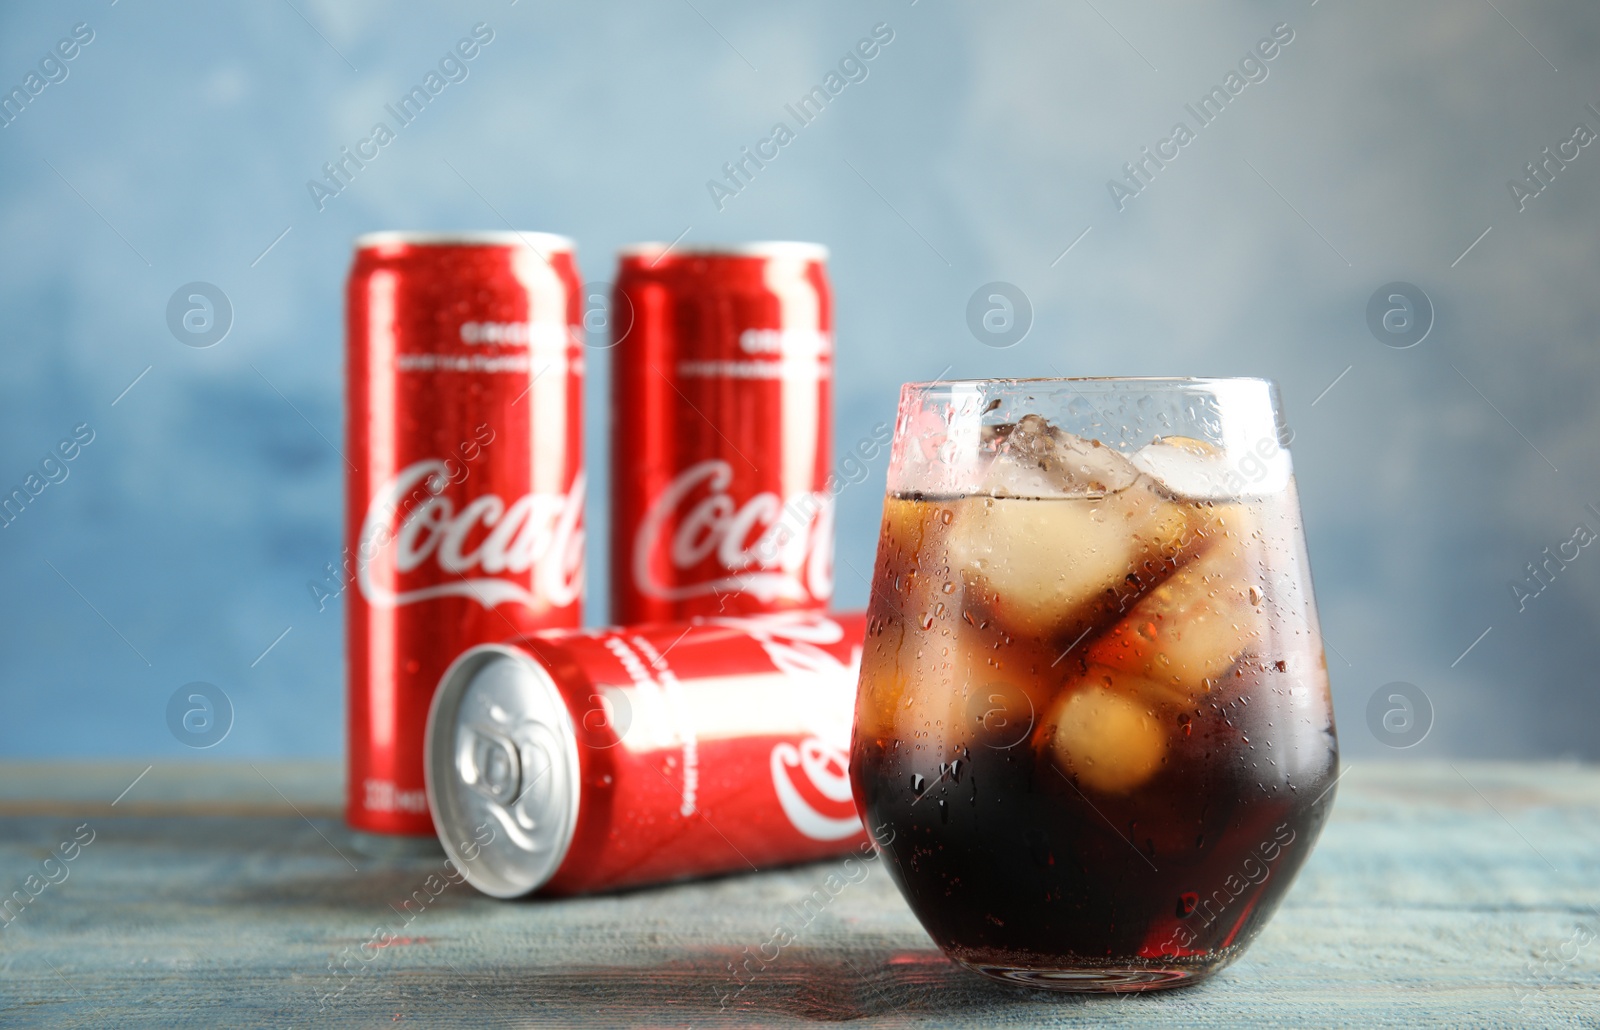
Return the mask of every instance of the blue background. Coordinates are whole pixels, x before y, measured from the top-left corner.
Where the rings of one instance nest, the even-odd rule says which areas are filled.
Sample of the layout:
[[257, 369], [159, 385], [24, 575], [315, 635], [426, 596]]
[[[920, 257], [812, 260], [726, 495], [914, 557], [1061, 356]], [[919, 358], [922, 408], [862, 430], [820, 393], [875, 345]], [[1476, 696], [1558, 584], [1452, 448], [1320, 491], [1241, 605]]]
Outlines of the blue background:
[[[1506, 183], [1583, 121], [1600, 130], [1600, 9], [1582, 3], [1220, 4], [1201, 9], [1137, 3], [743, 5], [719, 0], [593, 5], [473, 2], [442, 6], [267, 0], [248, 5], [110, 3], [10, 6], [0, 18], [0, 86], [17, 85], [74, 23], [88, 22], [95, 38], [0, 136], [0, 488], [19, 486], [53, 444], [87, 421], [96, 438], [0, 537], [0, 755], [169, 756], [192, 754], [166, 728], [166, 698], [191, 679], [219, 684], [237, 707], [232, 734], [205, 756], [326, 755], [342, 749], [341, 611], [319, 611], [308, 587], [340, 553], [341, 288], [353, 235], [381, 228], [537, 228], [575, 236], [586, 279], [609, 279], [616, 246], [638, 240], [814, 239], [830, 245], [837, 298], [839, 453], [891, 418], [898, 383], [944, 375], [1245, 374], [1274, 376], [1284, 389], [1346, 755], [1600, 756], [1595, 727], [1600, 557], [1585, 550], [1521, 611], [1509, 588], [1582, 522], [1599, 531], [1597, 465], [1596, 149], [1587, 149], [1520, 211]], [[319, 212], [305, 186], [481, 20], [496, 32], [469, 70]], [[721, 212], [706, 186], [881, 21], [895, 40]], [[1254, 83], [1119, 212], [1106, 183], [1160, 139], [1280, 21], [1295, 35]], [[883, 459], [839, 500], [839, 603], [864, 604], [883, 475]], [[1430, 736], [1409, 752], [1389, 750], [1366, 725], [1367, 699], [1391, 680], [1418, 684], [1437, 711]], [[193, 279], [218, 284], [235, 307], [230, 335], [209, 350], [184, 346], [165, 324], [168, 297]], [[1411, 349], [1389, 348], [1367, 327], [1367, 300], [1392, 279], [1417, 284], [1436, 309], [1429, 336]], [[966, 304], [980, 284], [1014, 282], [1034, 308], [1030, 334], [1009, 350], [985, 346], [967, 329]], [[589, 389], [590, 469], [602, 471], [607, 433], [605, 362], [595, 359]], [[604, 475], [591, 504], [590, 614], [603, 612]]]

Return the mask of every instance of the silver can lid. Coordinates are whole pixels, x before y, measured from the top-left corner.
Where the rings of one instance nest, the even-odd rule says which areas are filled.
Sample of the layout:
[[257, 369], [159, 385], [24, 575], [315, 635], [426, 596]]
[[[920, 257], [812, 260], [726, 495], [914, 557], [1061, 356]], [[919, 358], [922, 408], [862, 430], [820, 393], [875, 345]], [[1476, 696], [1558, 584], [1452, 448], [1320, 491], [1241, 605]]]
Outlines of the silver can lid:
[[694, 244], [676, 245], [652, 241], [625, 245], [619, 248], [619, 257], [653, 258], [665, 254], [687, 257], [759, 257], [826, 262], [830, 253], [826, 246], [818, 243], [794, 241], [760, 241], [724, 244]]
[[575, 248], [575, 242], [569, 237], [548, 232], [509, 230], [458, 231], [416, 231], [390, 230], [361, 234], [355, 238], [354, 249], [358, 251], [371, 248], [401, 246], [502, 246], [526, 248], [542, 252], [571, 253]]
[[430, 707], [425, 738], [425, 775], [429, 808], [446, 853], [475, 888], [494, 897], [513, 899], [538, 889], [556, 873], [572, 842], [581, 798], [577, 738], [572, 719], [557, 686], [544, 667], [525, 652], [503, 645], [484, 645], [467, 650], [447, 669]]

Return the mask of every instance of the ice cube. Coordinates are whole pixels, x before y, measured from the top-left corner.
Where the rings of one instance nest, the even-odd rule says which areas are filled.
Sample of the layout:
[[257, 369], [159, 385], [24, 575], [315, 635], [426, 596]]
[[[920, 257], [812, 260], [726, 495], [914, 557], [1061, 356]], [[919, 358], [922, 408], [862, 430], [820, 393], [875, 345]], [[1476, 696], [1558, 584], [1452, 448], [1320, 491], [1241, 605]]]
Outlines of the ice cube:
[[974, 497], [960, 502], [951, 530], [949, 552], [952, 569], [965, 578], [997, 615], [1018, 633], [1032, 635], [1076, 634], [1156, 581], [1192, 534], [1182, 508], [1157, 495], [1145, 482], [1136, 482], [1120, 491], [1101, 498], [1030, 499], [1003, 497]]
[[886, 500], [871, 602], [872, 627], [864, 648], [858, 705], [858, 726], [865, 735], [893, 737], [908, 717], [907, 708], [922, 694], [949, 680], [948, 660], [938, 655], [954, 635], [958, 612], [953, 593], [942, 588], [951, 582], [946, 547], [947, 521], [953, 518], [946, 503], [889, 496]]
[[1044, 744], [1049, 758], [1080, 786], [1104, 793], [1119, 794], [1134, 790], [1157, 772], [1166, 754], [1165, 732], [1144, 701], [1124, 690], [1108, 676], [1109, 686], [1090, 682], [1062, 694], [1046, 716]]
[[885, 499], [880, 538], [880, 560], [888, 560], [900, 565], [915, 565], [931, 555], [938, 545], [937, 537], [942, 536], [943, 522], [936, 523], [942, 506], [927, 501], [891, 496]]
[[1134, 453], [1130, 463], [1155, 480], [1174, 496], [1186, 498], [1226, 498], [1229, 494], [1225, 486], [1229, 471], [1223, 450], [1212, 444], [1188, 437], [1171, 436], [1158, 439]]
[[1227, 501], [1247, 497], [1275, 496], [1291, 483], [1291, 465], [1288, 453], [1273, 434], [1253, 440], [1238, 435], [1224, 446], [1180, 436], [1161, 438], [1134, 453], [1130, 460], [1138, 469], [1156, 480], [1175, 497], [1193, 500]]
[[949, 525], [954, 519], [953, 506], [947, 502], [890, 497], [886, 499], [873, 588], [885, 611], [927, 629], [929, 620], [951, 621], [954, 614], [947, 600], [952, 592], [948, 548]]
[[1116, 625], [1093, 642], [1087, 653], [1087, 661], [1143, 677], [1163, 700], [1189, 706], [1245, 652], [1265, 638], [1268, 626], [1265, 598], [1251, 564], [1260, 554], [1255, 521], [1244, 506], [1228, 505], [1202, 509], [1207, 518], [1200, 539], [1201, 552], [1141, 598]]
[[958, 513], [951, 537], [951, 562], [1003, 619], [1020, 632], [1035, 635], [1049, 634], [1067, 622], [1125, 576], [1135, 558], [1137, 548], [1130, 532], [1098, 502], [1072, 499], [1052, 500], [978, 497], [964, 501]]
[[931, 629], [893, 619], [870, 626], [863, 654], [857, 705], [857, 733], [862, 739], [924, 741], [946, 753], [979, 746], [1005, 750], [1029, 741], [1061, 677], [1048, 667], [1054, 656], [1046, 646], [1012, 638], [992, 624], [979, 628], [959, 619], [959, 629], [936, 623]]
[[985, 429], [985, 440], [996, 452], [977, 497], [961, 504], [950, 537], [951, 564], [1008, 625], [1022, 635], [1080, 634], [1107, 612], [1122, 607], [1162, 576], [1194, 532], [1183, 512], [1123, 455], [1097, 442], [1067, 433], [1031, 413], [1014, 423]]
[[856, 711], [856, 730], [858, 738], [909, 743], [915, 740], [949, 735], [960, 720], [955, 710], [967, 677], [955, 658], [959, 653], [950, 628], [937, 625], [929, 629], [891, 614], [880, 623], [874, 617], [864, 643]]
[[859, 739], [885, 741], [898, 739], [899, 712], [907, 700], [908, 679], [901, 668], [907, 656], [903, 653], [905, 633], [897, 626], [884, 634], [869, 634], [863, 649], [856, 708], [856, 733]]
[[964, 621], [950, 653], [953, 673], [951, 695], [944, 723], [946, 744], [1006, 750], [1026, 743], [1033, 735], [1061, 680], [1061, 672], [1052, 667], [1058, 653], [1052, 644], [1029, 638], [1017, 638], [995, 623], [973, 625]]
[[1069, 434], [1039, 416], [1029, 413], [1013, 424], [985, 428], [985, 441], [994, 448], [996, 455], [978, 492], [994, 496], [1030, 498], [1053, 497], [1102, 497], [1129, 487], [1138, 478], [1138, 471], [1125, 456], [1099, 442]]
[[1008, 750], [1026, 742], [1032, 735], [1042, 713], [1034, 682], [1011, 671], [999, 670], [982, 670], [969, 678], [955, 714], [959, 720], [957, 738], [951, 743], [977, 743], [994, 750]]

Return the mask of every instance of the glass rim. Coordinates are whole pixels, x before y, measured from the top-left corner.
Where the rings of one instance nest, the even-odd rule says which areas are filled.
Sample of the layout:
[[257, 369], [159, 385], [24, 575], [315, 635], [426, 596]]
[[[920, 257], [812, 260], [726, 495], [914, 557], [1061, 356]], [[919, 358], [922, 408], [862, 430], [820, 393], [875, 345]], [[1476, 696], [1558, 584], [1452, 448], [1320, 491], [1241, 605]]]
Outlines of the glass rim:
[[1036, 384], [1140, 384], [1149, 386], [1160, 385], [1176, 387], [1212, 384], [1257, 383], [1276, 388], [1277, 382], [1269, 377], [1255, 376], [1091, 376], [1087, 377], [1030, 377], [970, 379], [941, 379], [930, 381], [914, 381], [904, 383], [902, 389], [926, 393], [945, 387], [1025, 386]]

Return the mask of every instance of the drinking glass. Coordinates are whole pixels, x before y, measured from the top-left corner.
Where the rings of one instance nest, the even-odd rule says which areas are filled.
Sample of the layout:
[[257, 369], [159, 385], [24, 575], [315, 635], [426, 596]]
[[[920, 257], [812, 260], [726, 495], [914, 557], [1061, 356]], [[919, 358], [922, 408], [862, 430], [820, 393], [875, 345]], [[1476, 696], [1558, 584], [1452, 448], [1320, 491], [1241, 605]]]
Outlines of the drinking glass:
[[988, 977], [1066, 991], [1141, 991], [1199, 981], [1239, 956], [1273, 913], [1314, 844], [1331, 805], [1339, 765], [1330, 696], [1284, 422], [1273, 383], [1258, 379], [1036, 379], [907, 384], [901, 394], [870, 601], [850, 766], [855, 800], [906, 900], [936, 943], [954, 960]]

